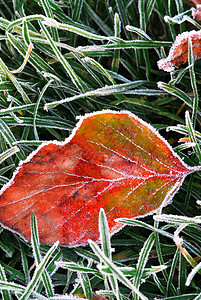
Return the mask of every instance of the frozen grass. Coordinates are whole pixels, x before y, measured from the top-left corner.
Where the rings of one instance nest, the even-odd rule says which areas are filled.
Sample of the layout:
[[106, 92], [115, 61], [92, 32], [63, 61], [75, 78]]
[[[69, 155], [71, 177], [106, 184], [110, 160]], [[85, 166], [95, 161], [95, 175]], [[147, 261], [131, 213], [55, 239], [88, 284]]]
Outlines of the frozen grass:
[[[73, 1], [39, 0], [2, 0], [0, 7], [0, 36], [1, 44], [0, 67], [0, 149], [0, 185], [6, 184], [21, 159], [22, 160], [44, 140], [64, 140], [69, 134], [76, 123], [76, 116], [107, 108], [131, 111], [157, 128], [166, 139], [175, 147], [175, 151], [191, 166], [200, 165], [201, 157], [201, 112], [199, 103], [200, 85], [200, 61], [193, 62], [191, 46], [189, 42], [189, 65], [181, 67], [171, 75], [157, 69], [157, 61], [165, 57], [176, 35], [186, 30], [200, 29], [200, 25], [189, 18], [189, 6], [185, 6], [181, 0], [140, 0], [136, 1], [116, 0], [110, 1], [96, 0], [92, 1], [80, 0]], [[0, 287], [3, 299], [74, 299], [74, 295], [92, 300], [95, 292], [113, 299], [201, 299], [201, 267], [200, 262], [201, 252], [200, 205], [201, 193], [200, 174], [196, 172], [188, 177], [174, 198], [173, 203], [156, 216], [134, 221], [122, 219], [128, 226], [110, 239], [104, 212], [100, 211], [100, 223], [101, 245], [90, 242], [89, 246], [73, 248], [59, 247], [56, 243], [52, 248], [39, 244], [35, 215], [30, 222], [32, 226], [32, 243], [27, 243], [11, 232], [1, 228], [0, 251]], [[178, 144], [179, 138], [183, 138], [182, 143]], [[186, 21], [182, 18], [186, 15]]]

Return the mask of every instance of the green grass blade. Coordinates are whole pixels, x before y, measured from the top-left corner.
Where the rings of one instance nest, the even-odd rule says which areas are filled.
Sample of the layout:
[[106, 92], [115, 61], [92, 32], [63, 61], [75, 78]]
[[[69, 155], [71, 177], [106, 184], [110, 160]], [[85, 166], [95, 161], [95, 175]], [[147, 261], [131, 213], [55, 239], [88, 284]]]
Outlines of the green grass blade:
[[146, 16], [146, 24], [147, 24], [150, 18], [154, 8], [156, 1], [157, 0], [148, 0], [146, 6], [145, 14]]
[[[146, 15], [145, 4], [145, 0], [138, 0], [138, 6], [140, 22], [140, 29], [145, 32], [146, 30], [147, 25], [146, 20]], [[149, 58], [149, 54], [147, 50], [145, 48], [143, 51], [143, 54], [146, 66], [146, 76], [148, 81], [150, 79], [151, 67], [150, 61]]]
[[[114, 50], [114, 53], [112, 63], [112, 71], [114, 72], [118, 72], [120, 60], [120, 50], [116, 49], [118, 50]], [[116, 12], [115, 14], [114, 21], [114, 25], [115, 37], [120, 38], [121, 28], [121, 23], [119, 17], [119, 16]]]
[[[10, 129], [4, 121], [3, 118], [0, 118], [0, 131], [4, 139], [10, 146], [11, 148], [13, 144], [15, 142], [16, 142], [15, 136], [14, 135]], [[21, 160], [24, 160], [25, 158], [24, 152], [19, 148], [19, 151], [16, 152], [17, 157]]]
[[[0, 280], [0, 290], [12, 291], [10, 292], [15, 293], [18, 295], [21, 294], [25, 291], [25, 288], [21, 285], [15, 283], [3, 281]], [[35, 292], [33, 292], [33, 295], [36, 299], [41, 300], [48, 300], [48, 298], [42, 295]]]
[[33, 108], [35, 107], [35, 103], [33, 104], [29, 104], [18, 106], [9, 107], [4, 109], [0, 109], [0, 117], [2, 114], [2, 116], [6, 114], [10, 114], [11, 113], [20, 111], [25, 110], [29, 110], [29, 108]]
[[155, 215], [154, 218], [156, 220], [162, 222], [177, 224], [196, 224], [201, 224], [201, 218], [200, 216], [192, 218], [191, 217], [181, 216], [169, 214], [168, 215], [164, 214], [159, 214], [161, 215]]
[[[111, 94], [115, 94], [124, 93], [126, 90], [127, 94], [129, 89], [137, 87], [143, 84], [145, 82], [141, 81], [134, 81], [136, 82], [132, 82], [123, 84], [108, 86], [91, 91], [87, 92], [83, 94], [78, 95], [57, 101], [56, 102], [48, 103], [44, 106], [44, 109], [47, 110], [50, 108], [56, 107], [58, 105], [76, 100], [82, 98], [93, 96], [106, 96]], [[144, 92], [147, 96], [147, 90], [146, 90], [139, 92], [142, 94]]]
[[75, 49], [75, 50], [84, 52], [88, 51], [92, 51], [95, 52], [100, 51], [104, 52], [105, 51], [118, 49], [122, 49], [124, 50], [133, 48], [134, 49], [150, 49], [163, 47], [172, 45], [172, 42], [166, 41], [158, 41], [150, 40], [152, 41], [140, 40], [136, 40], [126, 41], [122, 40], [114, 43], [111, 43], [99, 46], [80, 46]]
[[126, 27], [127, 30], [135, 33], [142, 37], [143, 39], [151, 41], [150, 35], [149, 37], [146, 32], [143, 30], [137, 27], [131, 26], [129, 25], [127, 26]]
[[26, 46], [29, 46], [31, 43], [29, 32], [28, 25], [26, 21], [24, 21], [23, 24], [22, 28], [24, 43], [25, 41]]
[[[155, 237], [153, 232], [149, 237], [144, 244], [142, 249], [141, 249], [137, 264], [136, 269], [136, 275], [134, 276], [133, 283], [136, 288], [139, 289], [143, 275], [144, 270], [150, 253], [154, 244]], [[134, 299], [139, 299], [139, 295], [136, 293], [134, 293]]]
[[[44, 72], [55, 73], [54, 69], [39, 55], [35, 53], [32, 51], [29, 57], [29, 63], [39, 72]], [[18, 39], [15, 38], [12, 34], [8, 34], [8, 39], [15, 49], [23, 56], [25, 56], [27, 51], [27, 46]]]
[[185, 16], [184, 20], [192, 24], [194, 25], [192, 26], [194, 26], [200, 30], [201, 29], [201, 25], [193, 19], [190, 17], [189, 16], [189, 15], [192, 16], [192, 9], [190, 14], [189, 12], [189, 14]]
[[200, 300], [201, 298], [201, 293], [196, 297], [195, 296], [194, 300]]
[[30, 104], [31, 102], [31, 101], [23, 89], [21, 85], [11, 72], [10, 72], [8, 68], [1, 58], [0, 59], [0, 67], [5, 74], [11, 81], [16, 88], [17, 90], [21, 95], [25, 103]]
[[[74, 126], [73, 127], [73, 123], [67, 120], [62, 120], [54, 117], [54, 116], [50, 116], [46, 118], [39, 118], [39, 116], [36, 120], [36, 126], [40, 128], [46, 128], [50, 130], [53, 129], [68, 130], [72, 130]], [[2, 117], [2, 121], [8, 126], [33, 126], [33, 118], [31, 117], [22, 117], [20, 118], [24, 121], [23, 122], [22, 124], [18, 124], [13, 118], [9, 117], [5, 116], [7, 117]], [[13, 145], [17, 144], [17, 140], [13, 140]], [[1, 127], [1, 119], [0, 121], [0, 129]]]
[[[173, 0], [169, 0], [168, 3], [168, 16], [170, 16], [170, 18], [173, 14], [173, 12], [172, 12], [174, 4], [173, 5]], [[176, 39], [176, 34], [174, 26], [170, 23], [169, 25], [173, 41], [174, 40]]]
[[82, 287], [85, 295], [86, 299], [93, 300], [93, 294], [92, 289], [88, 275], [85, 273], [81, 273], [81, 274], [80, 278]]
[[[99, 215], [99, 228], [101, 244], [103, 252], [106, 257], [111, 260], [112, 258], [112, 251], [111, 246], [109, 229], [107, 219], [105, 213], [103, 209], [101, 209]], [[112, 273], [108, 278], [113, 291], [117, 298], [117, 299], [121, 300], [121, 296], [119, 290], [118, 283], [115, 277]], [[104, 279], [107, 280], [107, 277]], [[102, 267], [101, 268], [102, 270]]]
[[82, 12], [83, 4], [84, 1], [82, 0], [75, 0], [74, 3], [74, 7], [72, 17], [72, 19], [76, 22], [78, 21]]
[[179, 263], [179, 293], [181, 294], [185, 294], [186, 292], [186, 286], [185, 284], [187, 276], [186, 261], [183, 255], [180, 252]]
[[106, 36], [112, 36], [113, 34], [113, 29], [110, 28], [106, 23], [105, 21], [100, 18], [98, 12], [97, 14], [85, 0], [84, 3], [84, 8], [87, 12], [88, 16], [93, 19], [93, 20], [98, 26], [101, 30]]
[[26, 254], [24, 244], [19, 240], [20, 247], [21, 257], [23, 269], [25, 276], [25, 282], [27, 285], [30, 280], [30, 275], [28, 263], [28, 259]]
[[17, 69], [12, 71], [12, 74], [14, 74], [22, 72], [25, 67], [30, 55], [33, 48], [33, 44], [31, 43], [28, 47], [24, 60], [21, 66]]
[[199, 263], [198, 265], [197, 263], [197, 267], [196, 265], [189, 274], [186, 280], [186, 286], [189, 286], [193, 278], [196, 274], [198, 272], [200, 272], [201, 267], [201, 263]]
[[[37, 225], [37, 223], [35, 215], [32, 213], [31, 217], [31, 221], [32, 227], [31, 225], [32, 233], [32, 237], [31, 241], [36, 265], [38, 267], [42, 260], [42, 258], [40, 253], [39, 244], [40, 246], [39, 239]], [[46, 291], [47, 295], [50, 297], [54, 295], [54, 291], [50, 276], [49, 275], [46, 269], [45, 268], [42, 274], [42, 278]], [[30, 282], [29, 283], [30, 285]], [[33, 289], [33, 286], [32, 287]], [[28, 291], [27, 292], [28, 294]]]
[[104, 251], [105, 256], [109, 258], [110, 259], [112, 258], [111, 253], [111, 249], [110, 236], [109, 229], [105, 213], [103, 209], [101, 209], [99, 215], [99, 227], [100, 237], [103, 253]]
[[57, 57], [57, 58], [63, 66], [66, 72], [67, 72], [71, 79], [73, 83], [74, 83], [78, 90], [82, 92], [87, 90], [87, 87], [74, 71], [73, 69], [68, 62], [64, 57], [60, 51], [56, 46], [50, 35], [45, 26], [44, 26], [42, 22], [40, 22], [40, 25], [45, 35]]
[[11, 156], [19, 151], [19, 149], [15, 146], [13, 147], [12, 147], [6, 151], [0, 154], [0, 163], [1, 163]]
[[104, 264], [108, 266], [113, 274], [114, 274], [114, 276], [126, 286], [129, 288], [141, 298], [139, 299], [145, 300], [149, 299], [143, 295], [125, 276], [113, 262], [105, 256], [105, 255], [100, 249], [97, 245], [97, 244], [92, 241], [89, 241], [90, 246], [94, 252]]
[[146, 223], [142, 221], [129, 219], [123, 218], [119, 218], [115, 221], [117, 221], [126, 225], [133, 226], [138, 226], [143, 228], [146, 229], [159, 233], [169, 238], [173, 239], [173, 235], [171, 233], [167, 232], [164, 230], [159, 229], [149, 224], [146, 224]]
[[44, 20], [45, 18], [46, 17], [41, 14], [34, 14], [36, 15], [32, 15], [25, 17], [23, 17], [8, 23], [6, 29], [6, 31], [10, 33], [11, 32], [14, 30], [16, 30], [16, 26], [17, 26], [21, 25], [24, 21], [31, 22], [29, 21]]
[[39, 140], [39, 137], [37, 131], [36, 125], [37, 113], [39, 106], [41, 100], [45, 92], [49, 86], [52, 82], [52, 80], [51, 80], [43, 87], [42, 91], [41, 91], [39, 96], [35, 105], [35, 107], [33, 115], [33, 126], [35, 138], [37, 140]]
[[[11, 300], [11, 296], [9, 291], [7, 290], [3, 290], [1, 291], [2, 295], [2, 300]], [[0, 263], [0, 280], [5, 281], [6, 283], [7, 279], [3, 268]]]
[[[158, 259], [160, 264], [163, 265], [165, 264], [163, 257], [162, 248], [161, 250], [161, 245], [158, 232], [156, 232], [155, 235], [156, 250]], [[171, 287], [170, 285], [171, 291], [174, 296], [177, 295], [177, 291], [173, 284], [170, 281]], [[168, 279], [169, 277], [167, 272], [165, 268], [162, 272], [164, 277], [165, 281], [168, 282]], [[158, 227], [158, 223], [156, 221], [155, 225], [156, 223], [156, 228]], [[165, 292], [166, 294], [166, 289]]]
[[35, 270], [32, 278], [28, 285], [26, 287], [23, 293], [20, 298], [20, 300], [30, 299], [29, 298], [30, 294], [31, 295], [35, 288], [37, 284], [41, 277], [42, 273], [43, 273], [46, 266], [51, 256], [57, 248], [59, 244], [59, 242], [56, 242], [48, 251], [41, 261], [39, 265], [37, 266]]
[[200, 163], [201, 161], [201, 150], [197, 142], [196, 138], [195, 133], [192, 122], [191, 121], [190, 116], [188, 111], [186, 111], [186, 125], [188, 130], [190, 141], [196, 145], [194, 146], [193, 147], [193, 148], [199, 160]]
[[[163, 82], [158, 82], [158, 87], [171, 94], [177, 97], [182, 100], [182, 101], [186, 103], [185, 104], [191, 108], [193, 107], [193, 102], [191, 97], [183, 91], [182, 90], [171, 85], [167, 84]], [[198, 112], [199, 115], [201, 115], [200, 109]]]
[[74, 33], [81, 36], [95, 40], [114, 40], [114, 38], [113, 37], [109, 37], [96, 34], [93, 33], [82, 29], [78, 27], [76, 27], [72, 25], [60, 23], [53, 19], [47, 18], [43, 18], [43, 24], [44, 24], [48, 26], [53, 27], [64, 30]]
[[85, 273], [94, 274], [101, 274], [98, 271], [89, 267], [85, 267], [83, 266], [72, 262], [58, 261], [57, 263], [56, 261], [56, 266], [59, 267], [60, 267], [64, 269], [68, 269], [74, 271]]
[[189, 70], [191, 82], [192, 87], [194, 95], [193, 103], [192, 120], [193, 125], [195, 128], [197, 114], [199, 99], [198, 91], [196, 82], [196, 78], [194, 70], [194, 57], [193, 53], [192, 42], [190, 38], [188, 40], [188, 56]]
[[[50, 1], [48, 0], [40, 0], [40, 2], [44, 10], [47, 17], [52, 18], [53, 18], [53, 13], [51, 8]], [[59, 41], [59, 37], [58, 33], [57, 28], [52, 27], [51, 30], [53, 37], [54, 41], [58, 42]]]
[[[10, 180], [6, 177], [2, 176], [0, 176], [0, 185], [2, 185], [2, 186], [8, 182]], [[0, 245], [0, 247], [1, 247], [1, 246]]]
[[105, 77], [106, 77], [106, 80], [108, 84], [115, 84], [115, 82], [113, 78], [107, 70], [98, 62], [95, 59], [87, 57], [85, 58], [85, 62], [87, 62], [89, 64], [96, 70]]
[[[125, 6], [123, 2], [123, 0], [115, 0], [116, 4], [118, 8], [118, 10], [120, 17], [120, 21], [121, 19], [123, 29], [128, 25], [130, 24], [128, 16], [127, 11], [125, 8]], [[130, 38], [131, 38], [131, 34], [126, 32], [125, 31], [126, 36]]]
[[176, 265], [178, 261], [179, 253], [179, 249], [177, 248], [173, 259], [172, 262], [171, 268], [169, 274], [167, 285], [167, 293], [166, 291], [167, 296], [170, 296], [171, 292], [171, 285], [173, 284], [172, 280], [173, 282], [173, 278], [175, 274]]

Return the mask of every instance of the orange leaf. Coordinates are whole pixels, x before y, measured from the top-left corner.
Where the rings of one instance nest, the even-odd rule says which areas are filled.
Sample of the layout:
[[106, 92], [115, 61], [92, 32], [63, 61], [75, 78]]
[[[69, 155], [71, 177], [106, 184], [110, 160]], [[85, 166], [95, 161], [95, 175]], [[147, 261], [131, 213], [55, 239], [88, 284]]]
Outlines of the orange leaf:
[[200, 167], [187, 167], [174, 152], [167, 142], [148, 124], [129, 112], [118, 112], [107, 110], [82, 116], [71, 136], [64, 142], [52, 142], [44, 143], [21, 164], [8, 184], [0, 192], [0, 218], [1, 224], [29, 240], [31, 239], [30, 222], [31, 211], [35, 213], [38, 223], [40, 241], [45, 244], [52, 244], [58, 239], [61, 245], [75, 246], [87, 243], [89, 238], [96, 241], [99, 237], [98, 226], [98, 219], [100, 207], [104, 209], [106, 213], [111, 235], [120, 229], [125, 225], [115, 222], [115, 218], [135, 218], [153, 213], [163, 204], [167, 204], [179, 188], [186, 175], [200, 169]]
[[174, 67], [178, 67], [182, 64], [186, 63], [188, 60], [188, 42], [189, 38], [191, 39], [194, 58], [195, 60], [201, 58], [201, 30], [197, 31], [194, 30], [189, 32], [185, 32], [177, 36], [175, 41], [172, 46], [167, 57], [167, 58], [159, 60], [158, 65], [159, 69], [163, 69], [165, 71], [170, 72], [172, 71], [176, 68]]

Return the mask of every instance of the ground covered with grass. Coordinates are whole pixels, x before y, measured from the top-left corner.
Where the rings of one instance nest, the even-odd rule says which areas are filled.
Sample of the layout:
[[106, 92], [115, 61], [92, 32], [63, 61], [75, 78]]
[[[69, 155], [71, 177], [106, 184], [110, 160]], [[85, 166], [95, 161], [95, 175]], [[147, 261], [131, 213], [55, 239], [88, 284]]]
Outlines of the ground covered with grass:
[[[190, 2], [178, 0], [87, 0], [31, 0], [1, 0], [0, 5], [0, 149], [0, 181], [1, 187], [8, 182], [20, 161], [24, 159], [44, 141], [56, 140], [63, 141], [72, 131], [77, 121], [77, 116], [104, 109], [125, 110], [133, 113], [152, 125], [167, 140], [182, 159], [190, 166], [199, 165], [201, 160], [201, 112], [199, 103], [201, 61], [193, 61], [193, 56], [189, 56], [189, 63], [183, 65], [170, 74], [158, 68], [157, 61], [167, 56], [170, 47], [178, 34], [187, 31], [200, 29], [200, 24], [190, 18], [179, 23], [173, 19], [164, 20], [165, 16], [173, 17], [183, 13], [189, 17]], [[113, 299], [201, 299], [201, 252], [200, 205], [201, 195], [200, 172], [196, 172], [186, 178], [182, 186], [170, 205], [164, 208], [162, 212], [167, 218], [154, 220], [152, 216], [131, 222], [131, 226], [127, 226], [110, 239], [104, 212], [100, 212], [101, 246], [93, 243], [84, 247], [72, 248], [40, 245], [36, 220], [33, 214], [30, 224], [32, 228], [32, 242], [27, 242], [11, 231], [1, 228], [0, 241], [0, 286], [2, 299], [73, 299], [77, 296], [92, 300], [99, 295]]]

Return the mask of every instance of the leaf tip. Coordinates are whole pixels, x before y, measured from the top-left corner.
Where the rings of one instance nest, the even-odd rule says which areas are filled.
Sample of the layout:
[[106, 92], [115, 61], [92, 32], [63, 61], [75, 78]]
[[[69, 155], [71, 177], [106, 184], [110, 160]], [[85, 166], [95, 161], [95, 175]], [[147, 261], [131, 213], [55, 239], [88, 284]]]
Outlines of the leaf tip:
[[59, 23], [55, 20], [51, 18], [45, 17], [44, 16], [43, 24], [51, 27], [59, 27]]
[[161, 81], [160, 80], [157, 84], [158, 88], [162, 89], [163, 87], [163, 82]]
[[48, 111], [49, 106], [47, 105], [49, 104], [45, 104], [44, 106], [44, 110], [47, 111]]
[[16, 153], [20, 151], [20, 149], [16, 146], [14, 146], [13, 151], [14, 149], [14, 153]]
[[157, 62], [158, 68], [163, 70], [167, 72], [171, 72], [174, 71], [175, 68], [174, 67], [171, 62], [170, 62], [168, 58], [164, 58], [162, 59]]

